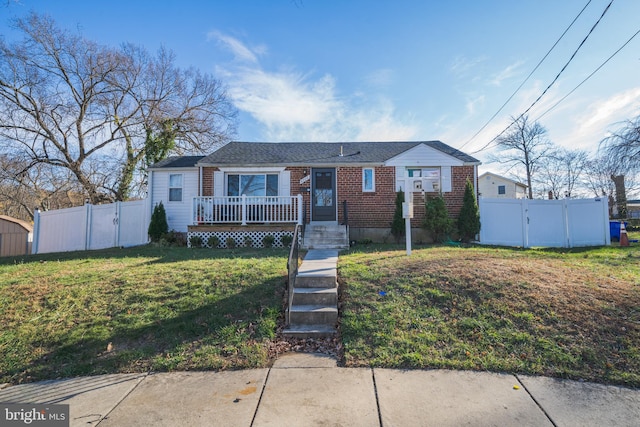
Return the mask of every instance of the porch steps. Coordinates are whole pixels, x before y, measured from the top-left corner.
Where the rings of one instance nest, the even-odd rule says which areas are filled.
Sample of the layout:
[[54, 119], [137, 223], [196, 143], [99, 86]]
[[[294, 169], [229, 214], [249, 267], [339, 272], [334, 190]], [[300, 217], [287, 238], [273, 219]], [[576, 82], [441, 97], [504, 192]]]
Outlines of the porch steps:
[[343, 225], [322, 225], [310, 224], [305, 227], [303, 248], [310, 249], [349, 249], [349, 238], [347, 226]]
[[290, 323], [283, 333], [284, 337], [301, 338], [311, 338], [332, 336], [336, 334], [336, 325], [338, 318], [337, 260], [338, 256], [338, 250], [323, 250], [311, 249], [307, 253], [300, 267], [293, 286], [291, 310], [289, 314]]

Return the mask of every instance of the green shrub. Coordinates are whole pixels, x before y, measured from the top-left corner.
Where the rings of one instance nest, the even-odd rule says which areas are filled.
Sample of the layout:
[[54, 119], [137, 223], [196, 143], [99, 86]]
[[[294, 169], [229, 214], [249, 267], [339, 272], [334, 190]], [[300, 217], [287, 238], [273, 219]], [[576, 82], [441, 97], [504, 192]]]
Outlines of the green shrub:
[[191, 248], [198, 248], [202, 247], [203, 241], [202, 237], [198, 235], [194, 235], [189, 238], [189, 241]]
[[391, 226], [391, 232], [395, 239], [396, 243], [400, 243], [406, 231], [405, 223], [405, 219], [403, 217], [403, 210], [402, 206], [405, 200], [404, 193], [402, 190], [396, 193], [395, 205], [395, 209]]
[[150, 221], [148, 229], [148, 234], [152, 242], [158, 242], [162, 237], [168, 233], [168, 225], [166, 216], [166, 212], [162, 202], [159, 202], [154, 208]]
[[244, 246], [247, 247], [252, 247], [253, 245], [253, 239], [249, 236], [245, 236], [244, 241]]
[[270, 235], [266, 235], [262, 240], [264, 246], [268, 248], [272, 247], [275, 241], [275, 240], [274, 236]]
[[236, 246], [236, 242], [234, 238], [232, 237], [227, 237], [226, 242], [225, 240], [226, 247], [230, 249], [234, 249]]
[[425, 203], [425, 218], [423, 222], [423, 227], [431, 233], [432, 238], [435, 243], [442, 243], [448, 238], [453, 226], [453, 220], [449, 218], [445, 203], [442, 196], [438, 196], [434, 197], [428, 197]]
[[291, 244], [293, 240], [293, 237], [290, 235], [283, 235], [281, 238], [282, 243], [284, 247], [289, 247]]
[[479, 233], [481, 225], [480, 220], [479, 210], [472, 183], [468, 178], [465, 185], [465, 189], [463, 203], [458, 220], [458, 231], [463, 242], [468, 243]]
[[210, 248], [216, 248], [219, 246], [220, 240], [216, 235], [212, 235], [208, 237], [207, 244]]

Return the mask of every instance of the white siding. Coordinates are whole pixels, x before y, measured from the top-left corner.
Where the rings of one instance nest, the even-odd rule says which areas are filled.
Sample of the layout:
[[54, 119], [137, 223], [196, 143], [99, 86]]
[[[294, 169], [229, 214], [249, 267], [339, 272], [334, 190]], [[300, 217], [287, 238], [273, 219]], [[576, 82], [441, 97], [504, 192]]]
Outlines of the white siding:
[[[197, 192], [199, 187], [198, 174], [198, 169], [179, 169], [155, 170], [152, 175], [153, 179], [152, 188], [152, 197], [151, 210], [158, 203], [162, 201], [166, 211], [169, 229], [183, 232], [187, 232], [187, 226], [192, 223], [192, 201], [194, 197], [198, 196]], [[183, 182], [182, 201], [179, 202], [175, 201], [169, 202], [169, 174], [183, 174]]]
[[412, 166], [425, 167], [452, 166], [461, 166], [465, 164], [462, 161], [454, 157], [432, 148], [424, 144], [421, 144], [387, 161], [385, 165], [389, 166], [404, 167]]
[[[500, 198], [515, 199], [526, 198], [526, 188], [521, 185], [518, 185], [515, 181], [490, 173], [484, 173], [479, 178], [478, 184], [480, 196], [487, 198]], [[499, 186], [505, 186], [505, 194], [499, 194]]]
[[224, 191], [225, 184], [224, 181], [224, 176], [225, 176], [224, 172], [220, 171], [216, 171], [215, 170], [213, 180], [214, 178], [214, 191], [213, 195], [216, 197], [221, 197], [225, 196]]

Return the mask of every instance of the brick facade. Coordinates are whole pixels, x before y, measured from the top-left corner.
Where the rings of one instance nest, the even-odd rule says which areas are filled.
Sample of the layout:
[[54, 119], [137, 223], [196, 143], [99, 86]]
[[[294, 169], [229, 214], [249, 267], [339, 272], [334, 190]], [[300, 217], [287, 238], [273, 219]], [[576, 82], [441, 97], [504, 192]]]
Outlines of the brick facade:
[[[389, 228], [395, 209], [395, 167], [383, 166], [375, 167], [375, 192], [363, 192], [362, 185], [363, 167], [349, 167], [341, 166], [336, 168], [338, 216], [339, 223], [344, 223], [343, 201], [347, 200], [348, 220], [350, 226], [356, 228]], [[465, 184], [467, 179], [474, 180], [474, 166], [458, 166], [452, 168], [452, 192], [442, 193], [451, 218], [457, 218], [462, 206]], [[290, 172], [291, 195], [303, 194], [306, 222], [310, 221], [310, 195], [311, 179], [302, 180], [311, 174], [312, 167], [287, 167], [286, 170]], [[424, 206], [425, 196], [435, 195], [438, 193], [414, 193], [414, 218], [412, 222], [412, 227], [421, 227], [421, 223], [424, 216]], [[204, 167], [202, 171], [202, 196], [213, 196], [214, 180], [214, 172], [219, 169], [212, 167]]]

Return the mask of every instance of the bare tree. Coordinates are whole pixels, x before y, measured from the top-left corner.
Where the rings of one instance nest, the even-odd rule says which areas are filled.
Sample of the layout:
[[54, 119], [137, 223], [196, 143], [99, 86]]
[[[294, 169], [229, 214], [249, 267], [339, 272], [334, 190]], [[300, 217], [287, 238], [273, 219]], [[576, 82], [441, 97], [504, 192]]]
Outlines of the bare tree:
[[581, 185], [580, 179], [585, 169], [588, 159], [588, 155], [586, 151], [580, 150], [572, 150], [560, 148], [552, 152], [541, 164], [537, 181], [547, 194], [549, 190], [555, 199], [575, 197]]
[[627, 121], [619, 130], [613, 133], [602, 141], [600, 148], [616, 162], [620, 164], [622, 168], [638, 171], [640, 170], [640, 115], [634, 119]]
[[28, 168], [43, 164], [70, 172], [92, 203], [128, 199], [132, 188], [138, 187], [143, 176], [140, 172], [149, 160], [158, 160], [170, 153], [206, 153], [227, 142], [234, 133], [236, 112], [229, 101], [222, 84], [211, 76], [192, 69], [176, 68], [173, 53], [162, 48], [156, 55], [151, 55], [141, 47], [126, 45], [116, 49], [100, 45], [58, 28], [50, 18], [32, 14], [28, 18], [16, 21], [16, 26], [25, 37], [22, 41], [9, 45], [0, 39], [0, 137], [8, 154], [28, 160]]
[[80, 204], [84, 201], [83, 191], [72, 178], [70, 172], [65, 169], [58, 169], [45, 164], [39, 164], [29, 167], [29, 162], [23, 159], [11, 158], [6, 155], [0, 155], [0, 211], [5, 214], [28, 221], [34, 220], [34, 208], [38, 208], [43, 211], [70, 207]]
[[499, 154], [491, 156], [492, 161], [510, 165], [523, 170], [528, 187], [528, 198], [533, 199], [533, 189], [532, 184], [534, 176], [539, 169], [544, 160], [552, 153], [554, 147], [547, 137], [547, 130], [538, 122], [530, 123], [527, 116], [513, 119], [512, 130], [497, 139], [497, 147]]

